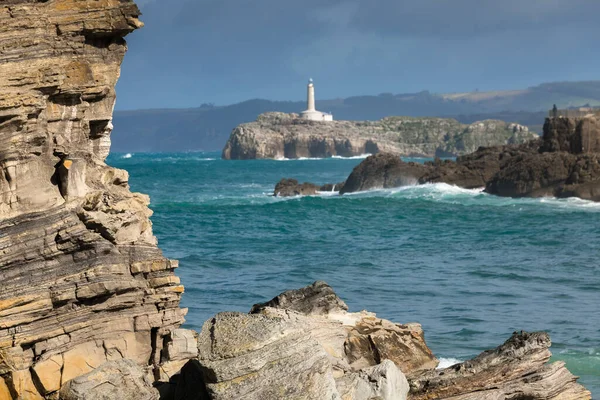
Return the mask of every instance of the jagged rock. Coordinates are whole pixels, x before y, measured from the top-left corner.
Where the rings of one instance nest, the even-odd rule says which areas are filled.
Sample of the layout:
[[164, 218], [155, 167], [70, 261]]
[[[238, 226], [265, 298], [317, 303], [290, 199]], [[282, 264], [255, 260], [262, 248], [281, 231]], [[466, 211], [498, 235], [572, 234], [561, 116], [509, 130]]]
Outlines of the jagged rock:
[[523, 126], [492, 120], [477, 122], [470, 125], [464, 125], [453, 119], [434, 118], [390, 117], [377, 121], [344, 121], [322, 122], [303, 120], [297, 114], [267, 113], [259, 116], [256, 122], [243, 124], [234, 129], [222, 153], [222, 159], [290, 158], [313, 157], [324, 158], [336, 155], [345, 157], [386, 152], [397, 155], [410, 156], [432, 156], [436, 155], [451, 156], [471, 153], [481, 146], [489, 146], [524, 142], [538, 136]]
[[565, 368], [563, 362], [547, 363], [551, 355], [549, 348], [551, 344], [549, 336], [542, 332], [531, 333], [523, 332], [515, 332], [510, 339], [494, 350], [484, 352], [473, 359], [444, 369], [417, 373], [409, 376], [411, 400], [446, 399], [459, 400], [470, 400], [481, 399], [490, 400], [513, 399], [544, 400], [557, 399], [591, 399], [591, 393], [576, 382], [576, 378]]
[[313, 338], [304, 331], [279, 319], [257, 314], [227, 313], [220, 313], [205, 323], [198, 340], [199, 358], [208, 394], [212, 400], [227, 399], [269, 399], [290, 398], [315, 399], [337, 399], [338, 395], [329, 360], [325, 352]]
[[306, 182], [301, 184], [295, 179], [287, 179], [285, 178], [276, 184], [273, 195], [276, 197], [286, 197], [311, 195], [315, 195], [321, 192], [335, 192], [340, 191], [343, 187], [345, 183], [329, 184], [325, 184], [321, 186], [311, 183]]
[[385, 359], [393, 361], [405, 374], [416, 370], [434, 368], [438, 365], [438, 361], [427, 346], [424, 339], [423, 332], [419, 324], [395, 324], [389, 321], [377, 318], [375, 314], [366, 312], [354, 313], [347, 312], [348, 307], [325, 282], [318, 281], [302, 289], [286, 291], [268, 302], [252, 306], [251, 312], [282, 320], [299, 330], [306, 330], [322, 346], [329, 356], [336, 377], [347, 372], [356, 372], [364, 368], [377, 365]]
[[60, 400], [110, 400], [117, 399], [140, 400], [159, 400], [159, 394], [157, 390], [152, 387], [152, 383], [145, 372], [138, 364], [133, 361], [125, 359], [108, 362], [103, 364], [91, 372], [87, 373], [67, 382], [60, 391]]
[[0, 377], [13, 396], [52, 397], [66, 381], [89, 372], [107, 361], [128, 357], [143, 365], [158, 365], [165, 337], [182, 323], [186, 311], [178, 307], [183, 288], [174, 274], [177, 263], [164, 258], [153, 235], [147, 196], [130, 193], [127, 173], [107, 166], [105, 160], [109, 150], [116, 85], [126, 48], [124, 36], [143, 25], [138, 19], [140, 12], [132, 1], [61, 0], [45, 1], [11, 0], [0, 4], [0, 167], [0, 325]]
[[349, 373], [336, 380], [336, 383], [341, 396], [342, 400], [371, 400], [375, 399], [396, 400], [406, 400], [409, 390], [409, 385], [407, 379], [394, 363], [388, 360], [384, 360], [379, 364], [375, 366], [363, 369], [357, 373]]
[[374, 189], [398, 187], [429, 183], [446, 183], [468, 188], [481, 188], [501, 170], [515, 160], [521, 159], [529, 155], [538, 154], [540, 140], [535, 140], [519, 145], [509, 145], [497, 147], [483, 147], [471, 154], [459, 157], [455, 161], [435, 159], [435, 161], [422, 164], [414, 162], [405, 162], [393, 154], [383, 153], [368, 157], [353, 170], [342, 189], [341, 194]]
[[557, 117], [547, 119], [544, 126], [543, 144], [540, 151], [547, 152], [567, 152], [572, 154], [593, 153], [600, 153], [600, 113], [590, 113], [588, 117], [572, 118]]
[[316, 195], [320, 188], [320, 187], [314, 184], [305, 182], [301, 184], [295, 179], [283, 179], [276, 184], [274, 191], [274, 196], [279, 197], [287, 197], [303, 195]]
[[251, 309], [250, 313], [258, 313], [269, 307], [296, 311], [303, 314], [307, 314], [323, 315], [332, 312], [344, 312], [348, 310], [348, 307], [344, 301], [340, 299], [331, 287], [325, 282], [316, 280], [313, 284], [300, 289], [290, 290], [284, 292], [267, 302], [253, 305]]

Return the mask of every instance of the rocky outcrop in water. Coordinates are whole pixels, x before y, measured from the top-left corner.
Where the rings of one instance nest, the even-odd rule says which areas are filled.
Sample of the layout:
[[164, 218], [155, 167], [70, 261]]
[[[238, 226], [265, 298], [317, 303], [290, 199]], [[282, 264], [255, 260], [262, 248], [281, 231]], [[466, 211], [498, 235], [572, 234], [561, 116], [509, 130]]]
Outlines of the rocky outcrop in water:
[[164, 343], [172, 331], [182, 323], [185, 311], [178, 307], [183, 288], [174, 273], [177, 263], [164, 258], [152, 233], [147, 196], [130, 192], [127, 172], [109, 167], [104, 161], [109, 151], [116, 83], [126, 48], [123, 37], [140, 26], [138, 7], [131, 1], [99, 0], [64, 0], [42, 1], [11, 0], [0, 4], [0, 221], [0, 399], [31, 399], [56, 398], [59, 389], [72, 379], [92, 371], [107, 362], [126, 358], [141, 366], [158, 366]]
[[442, 161], [438, 159], [424, 164], [403, 161], [393, 154], [379, 154], [368, 158], [352, 171], [340, 193], [346, 193], [379, 188], [390, 188], [415, 184], [434, 183], [442, 182], [466, 188], [485, 187], [486, 192], [502, 196], [519, 197], [533, 197], [552, 196], [561, 198], [568, 197], [576, 197], [600, 202], [600, 149], [596, 143], [600, 143], [600, 125], [597, 115], [591, 114], [580, 118], [551, 118], [546, 121], [543, 138], [519, 145], [512, 145], [481, 148], [469, 155], [458, 157], [456, 161]]
[[435, 118], [390, 117], [377, 121], [344, 121], [322, 122], [303, 120], [297, 114], [267, 113], [259, 116], [256, 122], [243, 124], [234, 129], [222, 153], [222, 159], [300, 158], [305, 157], [327, 158], [333, 156], [341, 156], [346, 157], [385, 152], [401, 156], [453, 156], [471, 153], [481, 146], [489, 146], [524, 142], [538, 137], [524, 126], [493, 120], [477, 122], [470, 125], [464, 125], [453, 119]]
[[325, 184], [320, 186], [315, 184], [306, 182], [304, 183], [300, 183], [295, 179], [285, 179], [285, 178], [276, 184], [273, 195], [277, 197], [306, 196], [304, 195], [316, 195], [320, 192], [339, 192], [343, 187], [344, 183], [332, 184]]

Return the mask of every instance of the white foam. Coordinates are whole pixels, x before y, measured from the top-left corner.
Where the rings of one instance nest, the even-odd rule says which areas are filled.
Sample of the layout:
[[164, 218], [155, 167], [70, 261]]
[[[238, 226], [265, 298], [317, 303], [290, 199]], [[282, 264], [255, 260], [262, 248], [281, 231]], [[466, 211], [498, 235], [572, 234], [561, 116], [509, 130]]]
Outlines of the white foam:
[[127, 159], [132, 158], [132, 154], [130, 153], [126, 153], [128, 154], [123, 155], [122, 158]]
[[371, 155], [372, 154], [360, 154], [362, 155], [348, 157], [344, 157], [336, 155], [329, 157], [320, 157], [322, 158], [314, 157], [308, 157], [290, 158], [282, 157], [274, 158], [275, 161], [306, 161], [323, 160], [340, 159], [347, 160], [360, 159], [364, 159]]
[[364, 159], [372, 155], [370, 154], [362, 154], [360, 155], [347, 157], [339, 156], [335, 155], [330, 158], [339, 159]]
[[440, 357], [439, 360], [439, 364], [437, 368], [438, 369], [442, 369], [447, 368], [454, 365], [462, 362], [462, 361], [455, 358], [446, 358]]

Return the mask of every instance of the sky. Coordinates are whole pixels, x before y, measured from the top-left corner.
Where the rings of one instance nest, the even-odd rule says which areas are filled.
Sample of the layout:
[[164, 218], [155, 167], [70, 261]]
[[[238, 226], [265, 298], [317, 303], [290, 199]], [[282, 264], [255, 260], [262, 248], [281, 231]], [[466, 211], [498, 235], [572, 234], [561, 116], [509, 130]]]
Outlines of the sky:
[[546, 82], [600, 79], [600, 55], [598, 44], [600, 33], [600, 0], [245, 0], [139, 0], [145, 27], [127, 37], [129, 47], [117, 89], [117, 110], [197, 107], [204, 103], [226, 105], [257, 98], [273, 100], [303, 100], [308, 79], [314, 78], [318, 98], [327, 99], [382, 93], [408, 93], [428, 90], [434, 93], [520, 89]]

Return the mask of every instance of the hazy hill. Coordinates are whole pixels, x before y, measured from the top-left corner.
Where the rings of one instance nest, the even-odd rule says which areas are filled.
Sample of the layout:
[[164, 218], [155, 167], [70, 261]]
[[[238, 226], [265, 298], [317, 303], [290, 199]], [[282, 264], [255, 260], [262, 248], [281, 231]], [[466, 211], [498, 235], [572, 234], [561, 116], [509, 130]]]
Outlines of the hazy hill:
[[[507, 91], [434, 94], [426, 91], [409, 94], [381, 94], [377, 96], [357, 96], [344, 99], [324, 100], [316, 102], [319, 110], [332, 112], [337, 120], [377, 120], [389, 116], [422, 116], [453, 117], [466, 124], [480, 120], [496, 119], [528, 125], [531, 130], [539, 132], [549, 109], [555, 104], [560, 108], [577, 107], [587, 105], [600, 107], [600, 81], [572, 82], [548, 83], [522, 90]], [[254, 121], [259, 114], [270, 111], [299, 112], [305, 108], [305, 101], [286, 101], [251, 100], [228, 106], [204, 105], [198, 108], [124, 111], [114, 112], [113, 152], [147, 152], [201, 150], [221, 150], [233, 129], [240, 123]]]

